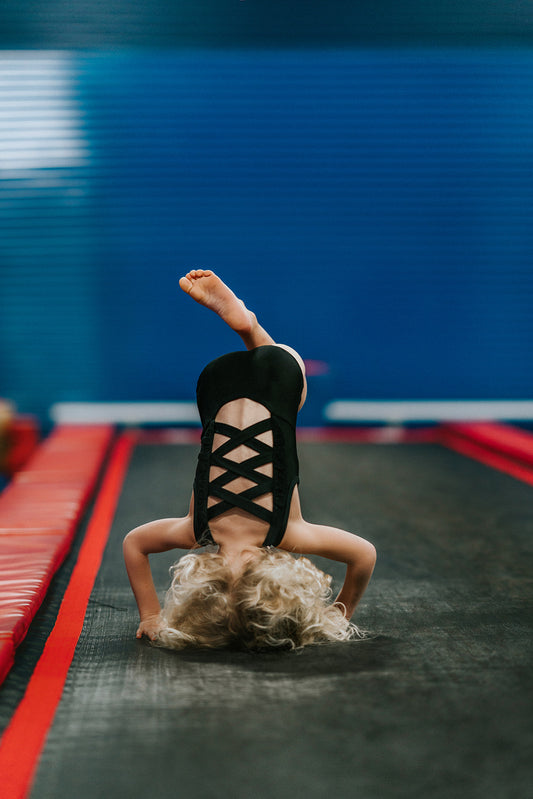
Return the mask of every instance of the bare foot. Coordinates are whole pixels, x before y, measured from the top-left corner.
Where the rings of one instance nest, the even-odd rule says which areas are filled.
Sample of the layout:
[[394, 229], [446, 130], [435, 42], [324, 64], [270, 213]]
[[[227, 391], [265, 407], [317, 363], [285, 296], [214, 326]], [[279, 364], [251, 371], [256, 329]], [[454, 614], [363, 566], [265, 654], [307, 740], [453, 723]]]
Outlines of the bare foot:
[[219, 315], [232, 329], [241, 334], [250, 332], [254, 324], [255, 317], [236, 296], [226, 284], [210, 270], [192, 270], [179, 280], [179, 284], [181, 289], [192, 297], [196, 302], [209, 308]]

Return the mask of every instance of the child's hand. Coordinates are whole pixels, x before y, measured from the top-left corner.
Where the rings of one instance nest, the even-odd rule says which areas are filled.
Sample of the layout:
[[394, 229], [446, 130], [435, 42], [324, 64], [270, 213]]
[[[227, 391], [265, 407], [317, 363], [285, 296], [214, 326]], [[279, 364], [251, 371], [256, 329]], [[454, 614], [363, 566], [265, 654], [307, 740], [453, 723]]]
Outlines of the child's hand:
[[159, 613], [142, 619], [137, 631], [136, 636], [139, 640], [144, 635], [148, 637], [152, 641], [157, 640], [159, 632], [163, 627]]

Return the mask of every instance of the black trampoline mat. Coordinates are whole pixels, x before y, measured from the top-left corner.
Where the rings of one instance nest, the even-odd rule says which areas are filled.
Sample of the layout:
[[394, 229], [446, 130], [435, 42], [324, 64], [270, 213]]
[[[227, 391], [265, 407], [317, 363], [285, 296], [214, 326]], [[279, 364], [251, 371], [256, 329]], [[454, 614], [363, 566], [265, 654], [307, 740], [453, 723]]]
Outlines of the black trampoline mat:
[[[306, 444], [300, 446], [302, 508], [307, 519], [342, 527], [369, 538], [379, 550], [376, 571], [354, 620], [373, 634], [367, 640], [306, 648], [302, 653], [168, 652], [136, 640], [137, 612], [122, 561], [121, 540], [129, 529], [150, 519], [186, 513], [197, 451], [195, 446], [140, 445], [135, 449], [64, 694], [45, 746], [31, 795], [32, 799], [101, 799], [259, 797], [314, 797], [494, 799], [529, 796], [532, 775], [531, 690], [533, 487], [435, 445]], [[151, 556], [155, 582], [163, 598], [170, 565], [182, 552]], [[344, 567], [316, 558], [316, 563], [332, 573], [336, 590], [343, 580]]]

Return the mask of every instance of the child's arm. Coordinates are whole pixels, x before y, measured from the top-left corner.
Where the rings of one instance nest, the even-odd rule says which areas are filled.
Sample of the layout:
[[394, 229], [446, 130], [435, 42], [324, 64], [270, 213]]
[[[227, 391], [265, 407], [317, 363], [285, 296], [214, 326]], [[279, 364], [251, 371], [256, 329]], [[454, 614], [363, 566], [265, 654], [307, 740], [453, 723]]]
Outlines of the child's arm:
[[165, 519], [154, 521], [136, 528], [125, 537], [123, 545], [124, 560], [132, 589], [139, 609], [140, 623], [136, 636], [140, 639], [144, 633], [153, 641], [160, 628], [159, 616], [161, 608], [153, 581], [148, 554], [166, 551], [175, 548], [189, 549], [195, 545], [192, 518], [188, 516], [180, 519]]
[[343, 605], [346, 618], [350, 619], [371, 578], [376, 560], [376, 550], [370, 542], [354, 534], [328, 526], [311, 524], [301, 520], [289, 524], [281, 545], [283, 549], [304, 554], [313, 554], [345, 563], [347, 567], [344, 584], [334, 603]]
[[354, 612], [371, 578], [376, 560], [375, 548], [373, 551], [369, 551], [354, 563], [348, 563], [344, 582], [343, 586], [336, 599], [335, 604], [341, 605], [346, 616], [349, 620]]

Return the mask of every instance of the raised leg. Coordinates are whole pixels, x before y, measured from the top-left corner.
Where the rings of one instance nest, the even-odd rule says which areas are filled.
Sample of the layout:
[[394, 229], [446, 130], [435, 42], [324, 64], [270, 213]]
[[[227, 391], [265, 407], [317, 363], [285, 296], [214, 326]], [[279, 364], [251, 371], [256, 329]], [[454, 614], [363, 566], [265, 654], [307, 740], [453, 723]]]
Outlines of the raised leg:
[[[248, 350], [265, 345], [275, 345], [276, 343], [272, 338], [259, 324], [255, 314], [246, 308], [244, 304], [224, 282], [210, 270], [192, 270], [179, 280], [180, 288], [197, 302], [212, 310], [238, 334]], [[278, 344], [292, 354], [299, 364], [303, 374], [304, 382], [299, 409], [304, 404], [307, 392], [307, 387], [303, 360], [296, 351], [286, 345]]]
[[254, 313], [248, 310], [244, 304], [223, 281], [210, 270], [192, 270], [179, 280], [180, 288], [200, 304], [211, 309], [237, 333], [239, 334], [248, 350], [262, 345], [275, 343], [269, 334], [260, 326]]

